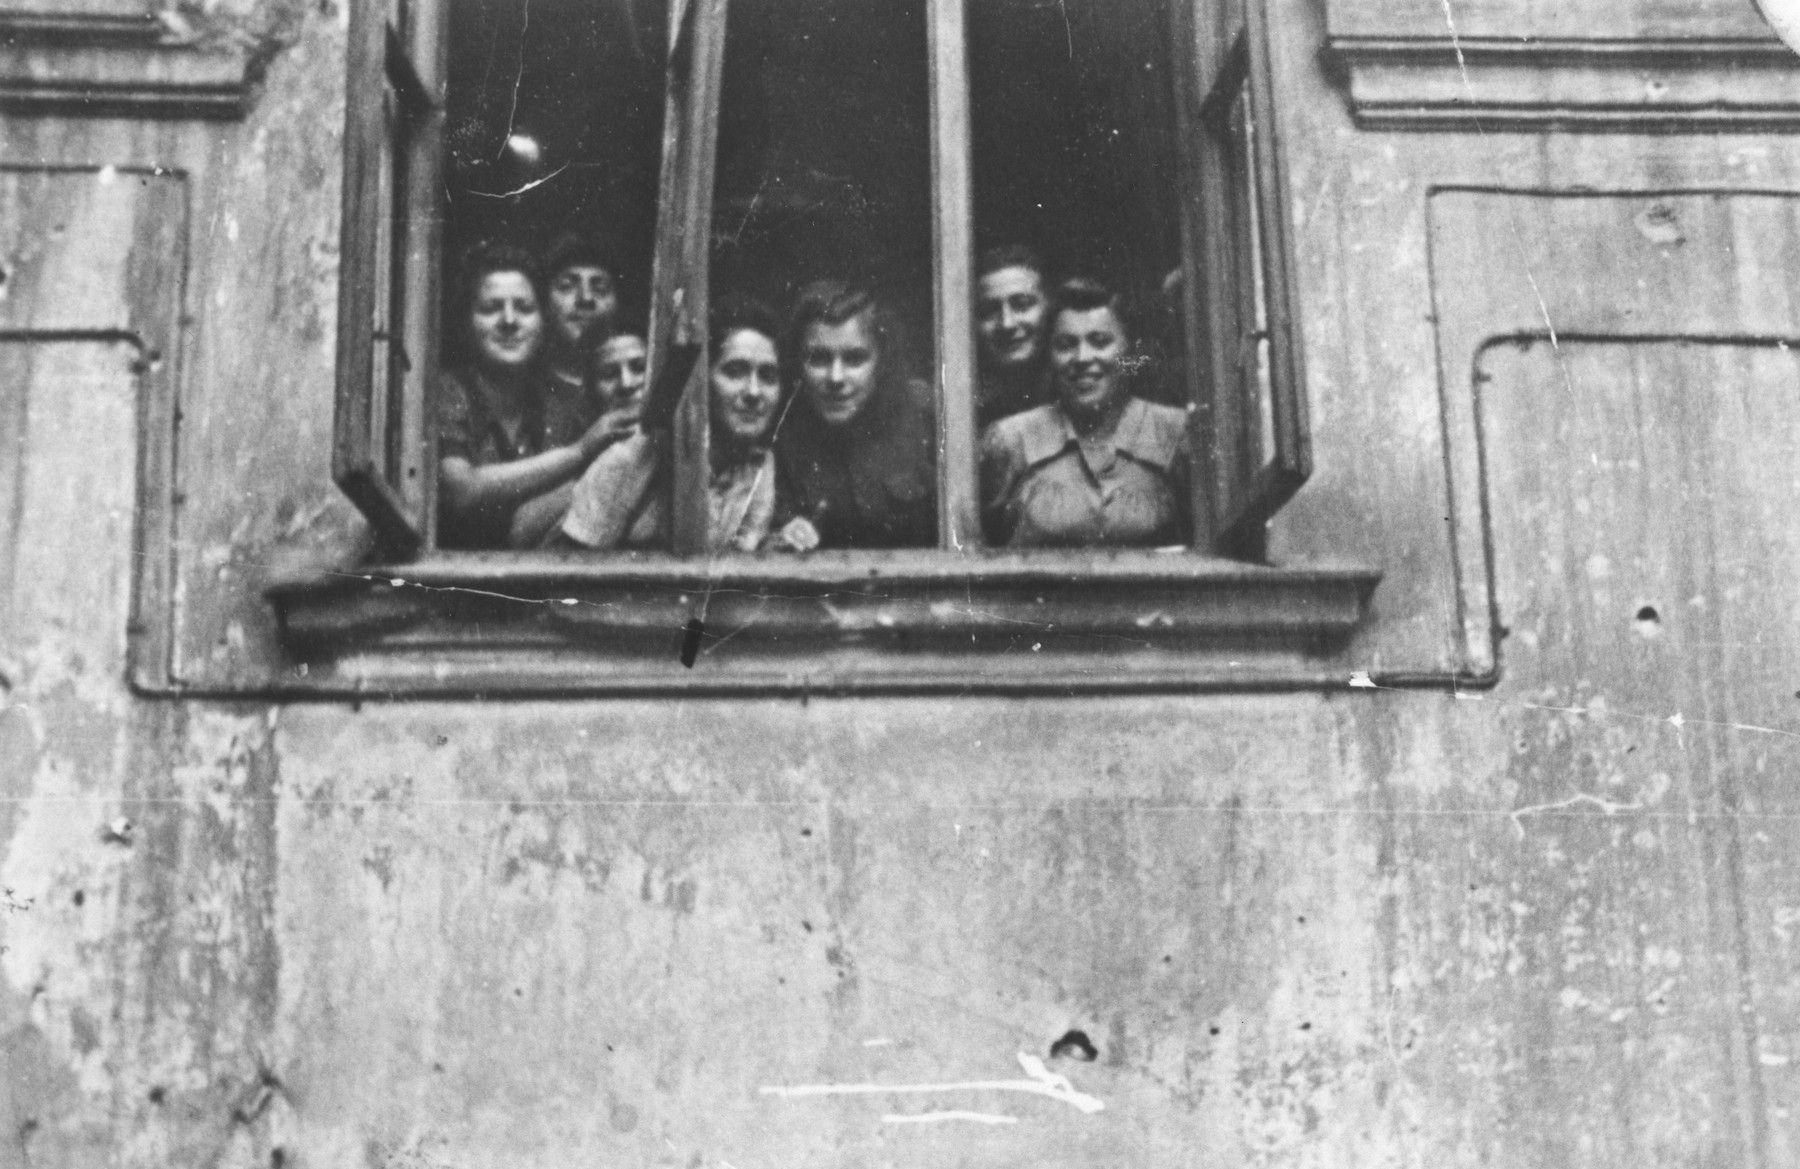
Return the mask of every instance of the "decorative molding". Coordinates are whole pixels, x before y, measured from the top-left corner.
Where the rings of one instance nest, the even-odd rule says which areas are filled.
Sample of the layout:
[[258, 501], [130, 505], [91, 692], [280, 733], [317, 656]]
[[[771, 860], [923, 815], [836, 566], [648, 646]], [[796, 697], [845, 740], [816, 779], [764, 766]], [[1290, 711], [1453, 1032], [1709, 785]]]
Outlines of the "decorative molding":
[[1800, 57], [1772, 38], [1644, 39], [1581, 39], [1409, 37], [1333, 35], [1327, 53], [1346, 76], [1352, 113], [1366, 128], [1445, 130], [1565, 130], [1655, 132], [1785, 131], [1800, 128]]
[[[996, 554], [973, 559], [923, 551], [875, 556], [825, 553], [804, 557], [740, 557], [699, 564], [664, 556], [442, 555], [402, 566], [326, 574], [269, 589], [295, 669], [273, 688], [296, 696], [349, 697], [468, 695], [916, 692], [1059, 693], [1109, 691], [1344, 686], [1352, 671], [1333, 656], [1363, 619], [1380, 573], [1357, 567], [1278, 569], [1185, 554], [1156, 552]], [[696, 616], [705, 625], [691, 669], [679, 660], [685, 633]]]
[[202, 46], [182, 37], [152, 14], [54, 14], [0, 10], [0, 113], [13, 115], [225, 120], [241, 118], [247, 109], [253, 77], [251, 55], [242, 48]]

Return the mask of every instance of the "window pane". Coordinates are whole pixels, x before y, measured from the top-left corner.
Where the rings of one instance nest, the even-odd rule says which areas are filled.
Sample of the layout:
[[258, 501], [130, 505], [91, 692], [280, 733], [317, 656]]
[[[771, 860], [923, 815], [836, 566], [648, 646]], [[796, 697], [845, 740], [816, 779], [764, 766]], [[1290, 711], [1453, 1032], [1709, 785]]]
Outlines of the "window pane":
[[935, 543], [934, 395], [928, 379], [936, 364], [933, 353], [930, 131], [926, 28], [921, 0], [733, 0], [728, 26], [714, 211], [711, 295], [715, 309], [735, 293], [757, 298], [785, 319], [803, 304], [807, 323], [779, 340], [792, 402], [783, 416], [776, 449], [789, 494], [783, 505], [816, 523], [824, 547], [928, 547]]
[[[666, 0], [451, 0], [444, 147], [445, 223], [441, 379], [436, 389], [440, 452], [440, 542], [448, 548], [555, 545], [576, 479], [617, 443], [592, 438], [604, 415], [622, 410], [641, 383], [644, 318], [656, 226], [667, 43]], [[494, 286], [534, 319], [497, 326], [514, 331], [512, 356], [484, 348], [482, 327], [470, 302], [483, 281], [469, 279], [471, 254], [488, 266], [505, 262], [537, 269], [538, 282], [509, 276]], [[619, 386], [603, 385], [601, 339], [622, 330], [640, 343], [615, 346], [612, 365], [630, 371]], [[582, 453], [498, 482], [487, 470], [573, 447]], [[620, 537], [630, 546], [663, 542], [652, 517]], [[560, 490], [562, 508], [537, 511], [537, 527], [518, 527], [528, 507]], [[483, 473], [450, 482], [451, 466]]]
[[[981, 376], [977, 410], [984, 425], [1001, 424], [983, 437], [983, 493], [990, 541], [1013, 545], [1188, 544], [1193, 538], [1186, 381], [1181, 359], [1183, 301], [1179, 174], [1168, 0], [968, 0], [976, 245], [976, 314]], [[1086, 309], [1065, 315], [1069, 360], [1061, 360], [1055, 314], [1033, 316], [1022, 272], [1040, 267], [1037, 295], [1051, 297], [1058, 280], [1084, 277]], [[1041, 456], [1093, 422], [1107, 441], [1091, 451], [1070, 446], [1048, 463]], [[1117, 334], [1115, 348], [1091, 357], [1081, 349], [1098, 323]], [[1101, 448], [1122, 452], [1114, 461]]]
[[617, 253], [621, 283], [643, 295], [656, 219], [666, 28], [665, 0], [452, 0], [447, 123], [448, 249], [453, 256], [477, 239], [502, 239], [542, 248], [564, 231], [582, 231]]

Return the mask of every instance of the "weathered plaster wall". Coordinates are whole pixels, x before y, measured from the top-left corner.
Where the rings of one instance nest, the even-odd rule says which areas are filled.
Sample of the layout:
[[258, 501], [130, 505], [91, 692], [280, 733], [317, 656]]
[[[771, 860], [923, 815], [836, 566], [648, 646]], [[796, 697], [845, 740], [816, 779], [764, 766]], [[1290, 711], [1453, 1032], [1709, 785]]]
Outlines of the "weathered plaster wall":
[[[1794, 1062], [1800, 1055], [1793, 707], [1800, 657], [1791, 619], [1792, 373], [1781, 354], [1667, 356], [1639, 369], [1616, 354], [1536, 349], [1496, 360], [1486, 422], [1505, 671], [1497, 689], [1033, 702], [997, 699], [293, 705], [134, 698], [123, 683], [135, 429], [129, 373], [91, 353], [32, 366], [28, 417], [0, 470], [29, 479], [6, 547], [0, 757], [0, 1165], [867, 1166], [1793, 1165], [1800, 1157]], [[1426, 198], [1433, 185], [1795, 188], [1797, 152], [1788, 138], [1371, 134], [1354, 130], [1316, 60], [1324, 16], [1310, 0], [1277, 7], [1319, 472], [1276, 533], [1283, 550], [1339, 546], [1391, 565], [1417, 561], [1416, 587], [1380, 591], [1375, 615], [1437, 653], [1451, 610], [1442, 397], [1435, 332]], [[238, 632], [180, 653], [227, 675], [274, 656], [256, 586], [281, 546], [344, 526], [326, 477], [341, 13], [307, 7], [245, 124], [8, 123], [6, 160], [178, 167], [192, 195], [182, 477], [191, 547], [223, 584], [183, 603], [232, 605]], [[1093, 1037], [1099, 1060], [1053, 1065], [1108, 1106], [1095, 1115], [1028, 1094], [777, 1099], [762, 1085], [1004, 1079], [1071, 1026]], [[930, 1103], [1017, 1116], [1013, 1125], [885, 1123]]]

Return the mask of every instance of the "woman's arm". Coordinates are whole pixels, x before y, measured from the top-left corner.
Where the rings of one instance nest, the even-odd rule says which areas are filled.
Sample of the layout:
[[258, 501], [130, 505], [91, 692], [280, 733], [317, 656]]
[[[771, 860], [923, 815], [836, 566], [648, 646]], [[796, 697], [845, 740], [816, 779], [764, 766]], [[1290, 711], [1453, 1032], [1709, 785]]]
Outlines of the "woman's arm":
[[519, 507], [514, 513], [509, 536], [509, 546], [522, 549], [543, 547], [546, 538], [561, 522], [573, 499], [575, 480], [570, 480], [558, 485], [550, 491], [532, 498]]
[[603, 416], [573, 443], [521, 459], [478, 466], [459, 456], [448, 456], [440, 460], [440, 493], [446, 512], [453, 517], [468, 512], [507, 510], [570, 481], [580, 475], [598, 454], [634, 425], [615, 412]]

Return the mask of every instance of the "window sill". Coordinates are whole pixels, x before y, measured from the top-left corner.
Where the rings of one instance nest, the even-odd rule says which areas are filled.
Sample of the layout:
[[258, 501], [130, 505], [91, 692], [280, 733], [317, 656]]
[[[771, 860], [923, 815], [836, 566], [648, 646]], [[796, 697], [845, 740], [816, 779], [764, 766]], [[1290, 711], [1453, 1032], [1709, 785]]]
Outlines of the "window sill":
[[[1362, 619], [1380, 572], [1356, 566], [1263, 567], [1179, 552], [984, 553], [964, 558], [922, 551], [880, 554], [818, 553], [802, 557], [732, 556], [703, 565], [659, 555], [437, 554], [421, 561], [278, 584], [269, 590], [292, 666], [278, 690], [327, 697], [704, 693], [992, 692], [996, 693], [1316, 687], [1345, 683], [1351, 673], [1332, 659]], [[680, 662], [683, 637], [695, 616], [704, 622], [693, 666]]]

